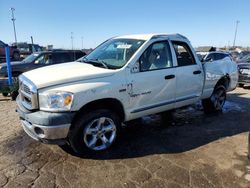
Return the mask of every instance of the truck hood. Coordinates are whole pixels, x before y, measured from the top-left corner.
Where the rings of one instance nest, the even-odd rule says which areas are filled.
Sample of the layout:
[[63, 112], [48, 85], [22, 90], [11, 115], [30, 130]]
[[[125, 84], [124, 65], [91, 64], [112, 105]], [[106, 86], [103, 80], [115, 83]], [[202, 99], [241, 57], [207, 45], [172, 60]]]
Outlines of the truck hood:
[[38, 89], [42, 88], [59, 84], [84, 80], [99, 78], [105, 77], [113, 75], [115, 71], [110, 69], [101, 68], [93, 66], [93, 65], [80, 62], [69, 62], [71, 63], [66, 63], [39, 68], [31, 71], [25, 72], [23, 75], [33, 82], [36, 86]]

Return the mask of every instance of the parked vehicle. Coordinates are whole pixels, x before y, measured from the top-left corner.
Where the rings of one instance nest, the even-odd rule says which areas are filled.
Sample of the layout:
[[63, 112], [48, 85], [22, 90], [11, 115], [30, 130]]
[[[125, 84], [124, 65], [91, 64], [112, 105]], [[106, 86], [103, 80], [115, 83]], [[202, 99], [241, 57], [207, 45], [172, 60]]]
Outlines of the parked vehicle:
[[37, 44], [33, 44], [25, 43], [21, 42], [23, 43], [17, 43], [16, 45], [20, 52], [20, 58], [23, 59], [30, 55], [31, 54], [35, 52], [39, 52], [43, 51], [43, 47], [42, 47]]
[[[51, 51], [47, 51], [37, 52], [32, 54], [23, 60], [21, 61], [15, 62], [11, 62], [12, 75], [13, 77], [17, 77], [21, 74], [27, 71], [46, 66], [51, 65], [57, 64], [74, 61], [75, 60], [87, 54], [79, 50], [53, 50]], [[4, 62], [3, 64], [0, 64], [0, 77], [7, 77], [7, 66]]]
[[217, 52], [209, 52], [203, 59], [204, 62], [215, 61], [223, 59], [227, 57], [231, 58], [230, 54], [225, 52], [221, 52], [215, 51]]
[[250, 63], [250, 54], [249, 54], [247, 55], [246, 55], [240, 59], [237, 60], [237, 63]]
[[50, 143], [57, 144], [81, 154], [87, 151], [100, 151], [109, 148], [119, 136], [121, 128], [121, 123], [140, 118], [146, 115], [155, 114], [196, 103], [201, 99], [205, 112], [221, 111], [226, 99], [226, 92], [232, 90], [237, 86], [238, 78], [238, 72], [236, 64], [229, 59], [218, 62], [201, 63], [187, 38], [179, 34], [170, 35], [160, 34], [152, 35], [131, 35], [112, 38], [103, 43], [79, 62], [56, 65], [38, 69], [24, 73], [19, 77], [20, 91], [17, 101], [17, 110], [21, 119], [21, 123], [24, 129], [29, 136], [44, 143]]
[[[12, 60], [16, 60], [15, 61], [20, 59], [20, 53], [16, 46], [9, 46], [10, 48], [10, 57]], [[5, 51], [5, 47], [9, 45], [7, 44], [6, 44], [2, 41], [0, 39], [0, 57], [1, 59], [5, 59], [6, 58]]]
[[244, 85], [250, 85], [250, 63], [240, 63], [238, 64], [239, 74], [239, 79], [238, 84], [240, 87], [244, 87]]
[[245, 56], [250, 54], [250, 51], [244, 51], [240, 52], [237, 60], [239, 60], [243, 58]]
[[[27, 71], [47, 66], [57, 64], [73, 61], [87, 54], [84, 54], [86, 53], [79, 50], [53, 50], [51, 51], [46, 51], [34, 53], [29, 56], [22, 61], [11, 62], [12, 78], [15, 85], [17, 82], [17, 77], [21, 74]], [[6, 63], [2, 63], [1, 65], [0, 63], [0, 78], [2, 81], [7, 80], [8, 75], [7, 74], [7, 67]], [[16, 89], [10, 93], [11, 95], [12, 100], [15, 100], [18, 94], [18, 87], [13, 87]], [[8, 95], [7, 91], [3, 92], [3, 95]], [[47, 75], [45, 74], [44, 73], [43, 77]]]

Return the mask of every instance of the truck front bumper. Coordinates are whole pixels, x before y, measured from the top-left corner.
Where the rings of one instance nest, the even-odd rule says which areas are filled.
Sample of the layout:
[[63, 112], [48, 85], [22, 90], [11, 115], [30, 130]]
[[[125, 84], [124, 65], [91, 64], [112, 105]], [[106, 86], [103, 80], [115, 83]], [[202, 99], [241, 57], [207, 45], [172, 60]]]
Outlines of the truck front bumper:
[[19, 114], [21, 122], [21, 124], [24, 130], [28, 135], [34, 139], [43, 143], [50, 144], [56, 144], [60, 145], [65, 143], [71, 124], [73, 118], [75, 114], [75, 113], [70, 112], [56, 113], [40, 111], [34, 111], [36, 112], [26, 110], [22, 105], [20, 102], [19, 97], [17, 99], [17, 111]]

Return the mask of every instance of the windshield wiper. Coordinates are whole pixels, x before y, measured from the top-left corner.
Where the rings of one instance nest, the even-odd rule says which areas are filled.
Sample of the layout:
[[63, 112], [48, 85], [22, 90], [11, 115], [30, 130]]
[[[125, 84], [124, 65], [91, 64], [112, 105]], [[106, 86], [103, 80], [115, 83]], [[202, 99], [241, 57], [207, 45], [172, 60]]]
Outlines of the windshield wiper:
[[100, 64], [105, 68], [109, 69], [109, 68], [106, 62], [102, 61], [103, 60], [93, 59], [86, 59], [86, 58], [82, 60], [87, 63], [88, 63], [88, 62], [96, 64]]

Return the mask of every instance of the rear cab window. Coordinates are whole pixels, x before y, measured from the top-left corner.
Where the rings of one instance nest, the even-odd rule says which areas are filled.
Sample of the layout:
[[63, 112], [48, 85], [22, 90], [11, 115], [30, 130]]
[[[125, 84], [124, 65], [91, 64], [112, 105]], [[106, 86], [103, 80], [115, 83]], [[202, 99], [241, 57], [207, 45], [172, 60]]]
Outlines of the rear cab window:
[[177, 65], [180, 66], [184, 66], [195, 65], [196, 63], [195, 59], [191, 50], [188, 44], [184, 42], [178, 41], [172, 41], [172, 45], [173, 45], [176, 56], [177, 61]]

